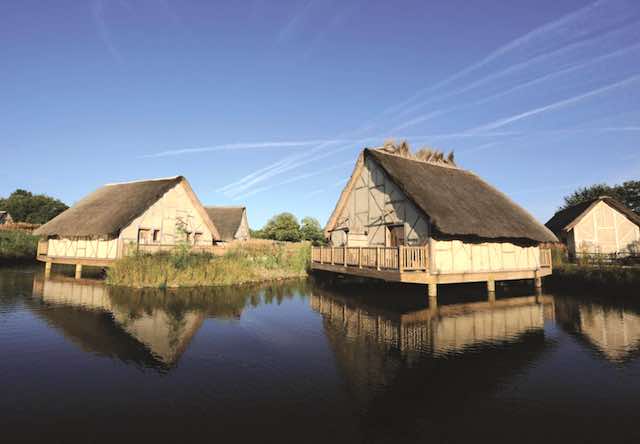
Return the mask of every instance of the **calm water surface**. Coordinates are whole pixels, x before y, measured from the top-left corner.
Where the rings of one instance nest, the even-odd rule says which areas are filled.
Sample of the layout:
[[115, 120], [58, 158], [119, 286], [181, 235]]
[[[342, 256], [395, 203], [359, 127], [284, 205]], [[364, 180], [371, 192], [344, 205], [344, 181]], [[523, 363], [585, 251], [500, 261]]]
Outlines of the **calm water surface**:
[[590, 296], [532, 295], [525, 289], [500, 290], [495, 301], [490, 301], [480, 287], [468, 286], [441, 291], [439, 308], [429, 307], [421, 291], [324, 284], [308, 281], [250, 289], [159, 291], [113, 290], [95, 282], [56, 277], [45, 281], [38, 269], [0, 269], [0, 442], [12, 442], [302, 442], [639, 442], [640, 430], [640, 308], [596, 301]]

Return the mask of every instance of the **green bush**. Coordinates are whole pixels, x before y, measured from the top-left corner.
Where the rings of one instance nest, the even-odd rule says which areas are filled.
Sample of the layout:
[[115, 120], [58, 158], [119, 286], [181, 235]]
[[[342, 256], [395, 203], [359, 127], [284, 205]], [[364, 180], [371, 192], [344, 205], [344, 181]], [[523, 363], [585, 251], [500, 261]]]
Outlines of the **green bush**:
[[26, 233], [21, 231], [4, 231], [0, 231], [0, 261], [5, 262], [35, 260], [37, 249], [38, 237]]

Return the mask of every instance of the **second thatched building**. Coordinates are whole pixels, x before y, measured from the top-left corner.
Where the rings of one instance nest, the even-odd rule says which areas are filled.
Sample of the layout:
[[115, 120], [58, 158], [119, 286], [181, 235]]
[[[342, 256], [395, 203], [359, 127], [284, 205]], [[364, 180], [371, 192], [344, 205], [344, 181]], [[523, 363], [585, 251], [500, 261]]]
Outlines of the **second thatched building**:
[[505, 195], [471, 172], [463, 170], [441, 156], [420, 158], [404, 150], [386, 146], [378, 149], [366, 149], [360, 154], [351, 177], [342, 193], [325, 229], [331, 248], [314, 248], [312, 262], [313, 269], [360, 275], [396, 281], [426, 283], [434, 296], [437, 283], [486, 281], [491, 292], [496, 280], [521, 279], [534, 279], [539, 287], [541, 277], [552, 273], [549, 250], [541, 250], [541, 244], [558, 241], [553, 233]]

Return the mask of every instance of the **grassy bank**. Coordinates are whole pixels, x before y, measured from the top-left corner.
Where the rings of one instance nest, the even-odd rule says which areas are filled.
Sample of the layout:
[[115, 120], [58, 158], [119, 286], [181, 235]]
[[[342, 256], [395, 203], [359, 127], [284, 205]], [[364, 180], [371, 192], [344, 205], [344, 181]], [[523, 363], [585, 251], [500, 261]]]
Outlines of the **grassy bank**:
[[629, 267], [610, 265], [588, 265], [562, 264], [553, 268], [553, 275], [548, 279], [553, 288], [569, 290], [595, 290], [618, 291], [626, 292], [631, 291], [637, 292], [640, 288], [640, 267]]
[[7, 263], [24, 262], [35, 261], [37, 247], [38, 237], [29, 234], [21, 231], [5, 230], [0, 230], [0, 263], [6, 264]]
[[118, 260], [107, 272], [107, 283], [114, 286], [170, 288], [180, 287], [218, 286], [238, 285], [255, 282], [262, 282], [306, 276], [310, 252], [308, 243], [295, 244], [247, 243], [232, 247], [222, 257], [204, 253], [192, 253], [179, 248], [170, 253], [156, 254], [139, 254]]

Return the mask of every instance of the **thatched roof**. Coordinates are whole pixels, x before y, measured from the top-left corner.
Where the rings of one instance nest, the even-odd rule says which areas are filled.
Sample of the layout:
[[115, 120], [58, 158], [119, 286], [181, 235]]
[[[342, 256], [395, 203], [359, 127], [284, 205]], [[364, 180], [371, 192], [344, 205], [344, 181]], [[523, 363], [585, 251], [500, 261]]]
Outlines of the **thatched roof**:
[[[105, 185], [87, 196], [65, 211], [34, 231], [34, 235], [51, 236], [85, 236], [116, 235], [157, 201], [168, 191], [181, 183], [185, 184], [195, 206], [200, 209], [205, 222], [209, 222], [204, 210], [192, 191], [184, 176], [177, 176], [168, 178], [145, 180]], [[218, 238], [216, 228], [211, 225], [214, 238]]]
[[246, 208], [242, 206], [230, 206], [226, 207], [218, 206], [206, 206], [205, 209], [210, 218], [217, 229], [223, 241], [233, 241], [242, 221]]
[[[506, 196], [473, 173], [458, 168], [387, 153], [374, 149], [365, 149], [359, 162], [364, 162], [365, 158], [371, 158], [386, 172], [389, 177], [429, 219], [436, 236], [441, 235], [455, 237], [474, 237], [488, 239], [507, 239], [540, 242], [557, 242], [556, 237], [530, 214]], [[340, 202], [330, 220], [327, 230], [331, 230], [337, 221]], [[344, 192], [341, 200], [347, 197]]]
[[599, 202], [604, 202], [624, 215], [631, 221], [640, 227], [640, 216], [617, 200], [608, 196], [600, 196], [600, 197], [582, 202], [557, 212], [554, 215], [545, 225], [550, 230], [559, 237], [564, 237], [564, 234], [568, 231]]

